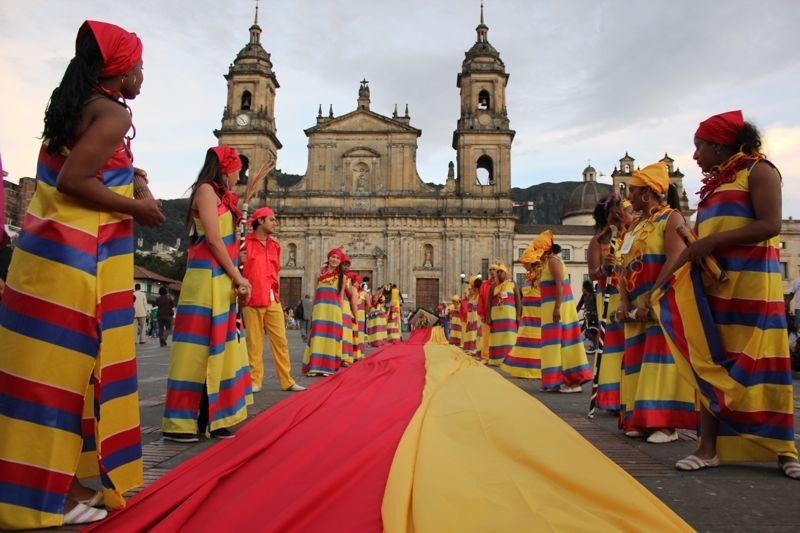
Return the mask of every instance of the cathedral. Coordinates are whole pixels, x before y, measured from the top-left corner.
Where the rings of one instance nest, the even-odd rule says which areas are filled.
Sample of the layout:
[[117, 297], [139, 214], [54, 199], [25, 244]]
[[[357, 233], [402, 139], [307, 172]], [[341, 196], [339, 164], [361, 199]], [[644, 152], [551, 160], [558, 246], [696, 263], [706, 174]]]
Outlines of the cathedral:
[[[513, 254], [515, 219], [511, 199], [511, 147], [515, 132], [511, 129], [504, 96], [509, 76], [498, 51], [490, 44], [482, 10], [474, 44], [466, 51], [457, 80], [461, 106], [451, 144], [457, 155], [444, 185], [425, 184], [416, 169], [417, 140], [423, 132], [414, 127], [408, 112], [386, 116], [371, 109], [369, 82], [361, 81], [353, 111], [340, 115], [318, 113], [315, 124], [304, 130], [309, 145], [307, 171], [297, 183], [280, 187], [268, 180], [261, 202], [275, 209], [281, 219], [278, 237], [282, 245], [281, 293], [285, 302], [294, 302], [303, 294], [312, 293], [318, 271], [329, 249], [341, 246], [352, 259], [352, 269], [371, 278], [373, 286], [396, 282], [408, 306], [432, 307], [438, 302], [462, 291], [462, 276], [485, 271], [496, 257], [510, 263]], [[228, 95], [220, 129], [214, 131], [220, 143], [236, 147], [244, 162], [239, 186], [246, 186], [248, 169], [258, 168], [268, 156], [276, 157], [281, 145], [276, 133], [275, 100], [279, 85], [270, 56], [260, 43], [261, 30], [257, 14], [248, 41], [227, 72]]]

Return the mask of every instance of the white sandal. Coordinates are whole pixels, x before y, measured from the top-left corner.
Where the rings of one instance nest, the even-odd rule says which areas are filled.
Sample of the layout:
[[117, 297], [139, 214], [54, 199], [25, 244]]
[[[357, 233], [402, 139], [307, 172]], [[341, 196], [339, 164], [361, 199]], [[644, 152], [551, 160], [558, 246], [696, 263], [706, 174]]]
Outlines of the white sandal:
[[90, 498], [83, 500], [78, 500], [78, 502], [89, 507], [94, 507], [102, 505], [104, 501], [104, 495], [102, 489], [94, 493]]
[[719, 467], [720, 463], [719, 459], [716, 455], [710, 459], [703, 459], [693, 454], [692, 454], [676, 462], [675, 467], [678, 471], [697, 471], [709, 468]]
[[779, 466], [783, 473], [788, 477], [795, 480], [800, 480], [800, 462], [796, 461], [787, 461], [782, 463], [779, 462]]
[[76, 503], [75, 507], [65, 514], [63, 518], [63, 525], [84, 524], [90, 523], [104, 519], [107, 517], [108, 513], [105, 509], [99, 509], [85, 505], [81, 503]]
[[649, 443], [653, 443], [660, 444], [666, 443], [673, 442], [678, 440], [678, 436], [677, 431], [673, 430], [672, 434], [662, 430], [657, 430], [650, 434], [650, 436], [645, 440]]

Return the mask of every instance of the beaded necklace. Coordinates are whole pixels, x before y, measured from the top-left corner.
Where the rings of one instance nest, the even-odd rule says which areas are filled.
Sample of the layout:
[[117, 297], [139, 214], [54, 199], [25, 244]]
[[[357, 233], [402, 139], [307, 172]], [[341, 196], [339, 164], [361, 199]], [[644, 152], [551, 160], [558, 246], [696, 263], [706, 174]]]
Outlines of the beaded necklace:
[[735, 154], [722, 164], [714, 166], [711, 170], [704, 174], [704, 178], [700, 179], [703, 185], [698, 193], [701, 202], [709, 196], [721, 185], [735, 181], [737, 173], [745, 168], [751, 167], [759, 161], [765, 159], [764, 155], [756, 152], [755, 154], [746, 154], [741, 151]]
[[629, 234], [634, 240], [630, 247], [629, 251], [625, 254], [625, 259], [631, 258], [624, 270], [625, 271], [623, 279], [625, 284], [626, 291], [631, 292], [635, 287], [635, 282], [639, 274], [643, 270], [643, 266], [642, 260], [647, 246], [646, 242], [649, 236], [655, 229], [655, 220], [665, 213], [674, 211], [667, 205], [662, 203], [652, 208], [648, 218], [638, 223], [634, 229]]

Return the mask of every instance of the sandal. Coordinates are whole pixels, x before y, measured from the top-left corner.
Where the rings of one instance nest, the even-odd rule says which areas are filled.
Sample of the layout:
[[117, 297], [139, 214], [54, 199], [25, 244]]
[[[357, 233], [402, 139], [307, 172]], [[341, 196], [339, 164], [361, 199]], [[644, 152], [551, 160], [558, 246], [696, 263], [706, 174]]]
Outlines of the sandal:
[[75, 507], [65, 514], [63, 518], [63, 525], [84, 524], [90, 523], [101, 520], [107, 517], [108, 513], [105, 509], [99, 509], [87, 506], [81, 503], [76, 503]]
[[779, 467], [785, 475], [791, 479], [800, 480], [800, 462], [796, 461], [788, 461], [781, 463], [779, 461]]
[[[680, 471], [697, 471], [709, 468], [719, 467], [720, 463], [719, 459], [716, 455], [710, 459], [703, 459], [693, 454], [692, 454], [676, 462], [675, 468]], [[797, 466], [800, 470], [800, 465]]]
[[642, 438], [645, 434], [641, 431], [635, 429], [633, 430], [629, 430], [624, 432], [624, 436], [631, 438]]
[[88, 507], [94, 507], [102, 505], [104, 501], [103, 491], [99, 490], [93, 494], [90, 498], [83, 500], [76, 500], [80, 503]]
[[664, 430], [657, 430], [650, 434], [650, 436], [645, 440], [649, 443], [653, 443], [660, 444], [666, 443], [673, 442], [678, 440], [678, 434], [676, 430], [673, 430], [671, 434]]

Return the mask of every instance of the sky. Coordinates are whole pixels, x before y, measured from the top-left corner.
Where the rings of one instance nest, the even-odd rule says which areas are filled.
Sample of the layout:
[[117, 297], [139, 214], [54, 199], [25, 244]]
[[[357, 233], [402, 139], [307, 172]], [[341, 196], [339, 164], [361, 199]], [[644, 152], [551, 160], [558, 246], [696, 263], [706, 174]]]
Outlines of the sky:
[[[508, 112], [516, 136], [512, 148], [512, 186], [525, 187], [545, 181], [577, 181], [589, 161], [609, 184], [611, 171], [626, 151], [643, 167], [669, 153], [685, 176], [685, 187], [691, 199], [699, 188], [700, 172], [692, 158], [692, 138], [698, 122], [713, 114], [737, 108], [763, 132], [767, 156], [781, 169], [784, 182], [784, 217], [800, 215], [800, 3], [795, 0], [485, 0], [485, 17], [489, 41], [500, 53], [510, 77], [507, 90]], [[11, 180], [34, 175], [45, 106], [72, 56], [75, 33], [85, 18], [112, 22], [138, 34], [143, 39], [145, 80], [140, 96], [131, 102], [137, 133], [133, 146], [136, 165], [149, 171], [153, 192], [164, 199], [183, 196], [201, 167], [206, 149], [217, 142], [211, 131], [220, 126], [226, 95], [225, 72], [248, 38], [254, 12], [253, 0], [139, 0], [128, 3], [90, 0], [3, 0], [0, 4], [0, 118], [0, 153]], [[270, 53], [279, 85], [276, 100], [277, 135], [283, 144], [276, 166], [285, 172], [304, 174], [307, 163], [307, 139], [302, 130], [314, 125], [319, 104], [340, 116], [355, 109], [359, 81], [365, 77], [371, 84], [371, 110], [386, 115], [408, 103], [412, 126], [422, 130], [417, 157], [418, 172], [424, 181], [444, 183], [448, 162], [456, 158], [450, 143], [460, 109], [456, 80], [465, 52], [475, 43], [480, 0], [260, 0], [259, 13], [263, 47]]]

